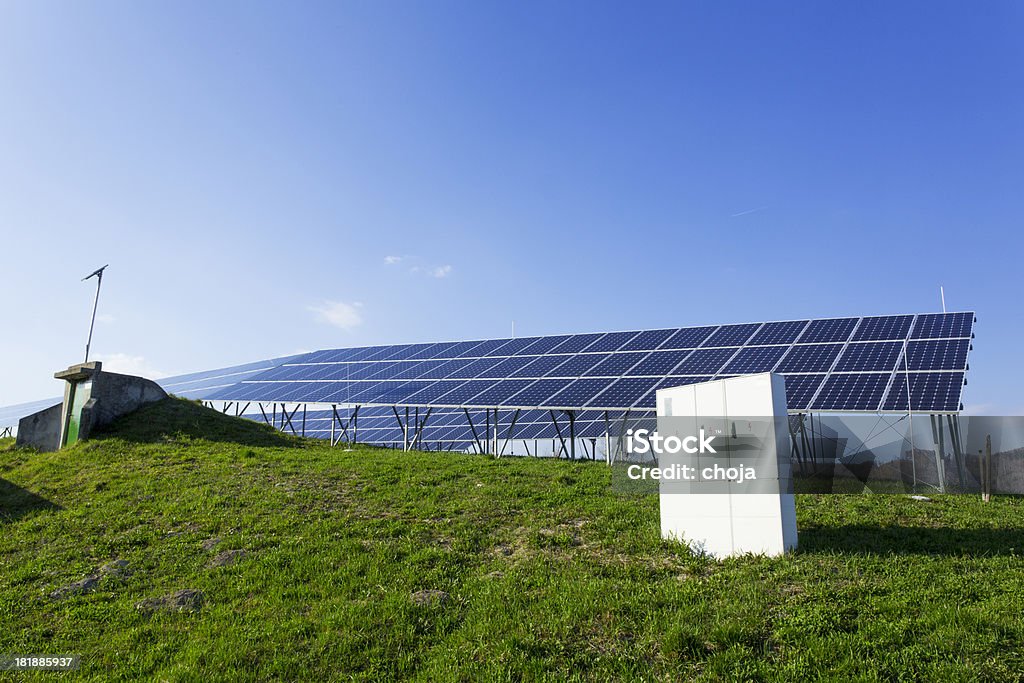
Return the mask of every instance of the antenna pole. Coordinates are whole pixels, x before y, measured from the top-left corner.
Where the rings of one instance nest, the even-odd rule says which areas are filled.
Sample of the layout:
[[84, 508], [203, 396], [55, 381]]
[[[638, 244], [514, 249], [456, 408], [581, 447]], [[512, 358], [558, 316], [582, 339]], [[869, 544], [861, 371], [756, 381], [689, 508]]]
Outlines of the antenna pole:
[[97, 288], [95, 294], [91, 320], [85, 353], [85, 358], [84, 362], [88, 363], [89, 354], [96, 316], [102, 280], [103, 271], [109, 266], [106, 265], [95, 271], [83, 279], [83, 281], [87, 280], [95, 276], [97, 279]]
[[945, 315], [946, 311], [946, 307], [944, 295], [944, 290], [943, 286], [940, 285], [940, 294], [942, 305], [942, 311]]

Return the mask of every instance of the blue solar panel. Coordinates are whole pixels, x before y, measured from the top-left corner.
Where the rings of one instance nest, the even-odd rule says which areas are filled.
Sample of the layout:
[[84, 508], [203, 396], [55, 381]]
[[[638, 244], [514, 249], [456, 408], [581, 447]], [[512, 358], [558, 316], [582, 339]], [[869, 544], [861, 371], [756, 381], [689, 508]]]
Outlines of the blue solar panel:
[[785, 373], [790, 372], [825, 372], [829, 370], [843, 348], [843, 344], [811, 344], [807, 345], [799, 345], [791, 347], [786, 355], [776, 369], [777, 372]]
[[423, 361], [400, 361], [377, 364], [380, 369], [378, 372], [367, 377], [367, 379], [413, 379], [423, 372], [426, 368], [422, 367], [424, 363]]
[[848, 340], [852, 331], [858, 322], [858, 318], [838, 318], [836, 319], [825, 319], [813, 320], [798, 340], [801, 343], [813, 343], [844, 342]]
[[911, 338], [916, 339], [947, 338], [970, 337], [975, 314], [969, 312], [965, 313], [933, 314], [918, 315]]
[[468, 404], [469, 400], [475, 396], [483, 392], [497, 383], [492, 380], [470, 380], [461, 384], [447, 393], [439, 397], [436, 401], [438, 405], [452, 405], [456, 406]]
[[590, 407], [605, 407], [610, 408], [631, 406], [650, 392], [662, 380], [658, 378], [629, 377], [618, 379], [611, 383], [607, 390], [589, 402]]
[[532, 359], [529, 357], [518, 356], [506, 358], [487, 370], [485, 374], [479, 376], [501, 379], [509, 377], [515, 372], [529, 364]]
[[630, 369], [634, 366], [648, 354], [645, 352], [630, 352], [628, 353], [615, 353], [603, 360], [586, 371], [584, 375], [590, 376], [617, 377], [626, 374], [631, 374]]
[[485, 373], [492, 367], [499, 363], [501, 359], [494, 357], [483, 358], [472, 361], [464, 366], [455, 370], [447, 377], [454, 379], [471, 379], [483, 376], [489, 376]]
[[812, 409], [819, 410], [876, 411], [879, 406], [890, 378], [890, 374], [844, 374], [829, 376], [812, 405]]
[[584, 350], [605, 334], [602, 333], [572, 335], [559, 344], [552, 348], [549, 352], [554, 354], [563, 353], [577, 353]]
[[[911, 372], [910, 377], [910, 405], [913, 411], [936, 412], [958, 412], [961, 408], [960, 399], [964, 382], [964, 372], [929, 372], [915, 373]], [[898, 373], [886, 398], [884, 409], [890, 411], [906, 411], [908, 405], [906, 373]]]
[[497, 339], [495, 340], [489, 340], [481, 342], [460, 354], [460, 357], [482, 357], [487, 355], [508, 343], [512, 339]]
[[418, 373], [412, 379], [441, 379], [454, 369], [448, 365], [454, 361], [447, 360], [427, 360], [420, 364]]
[[674, 350], [672, 351], [654, 351], [648, 355], [629, 372], [634, 376], [664, 376], [669, 374], [692, 352], [688, 350]]
[[716, 374], [729, 359], [738, 349], [731, 348], [723, 349], [699, 349], [694, 351], [674, 370], [674, 374], [690, 374], [701, 375]]
[[900, 340], [906, 338], [913, 320], [913, 316], [907, 315], [899, 315], [895, 316], [864, 317], [854, 334], [852, 341]]
[[853, 343], [849, 344], [833, 370], [839, 372], [885, 371], [890, 372], [896, 367], [903, 348], [902, 342], [885, 342], [881, 343]]
[[528, 364], [518, 371], [511, 373], [510, 377], [530, 377], [539, 378], [551, 373], [555, 369], [566, 361], [571, 356], [539, 356], [531, 360]]
[[548, 353], [556, 346], [568, 339], [570, 335], [555, 335], [557, 336], [542, 337], [532, 344], [522, 349], [519, 353], [525, 355], [535, 355]]
[[785, 386], [788, 410], [806, 410], [809, 406], [810, 401], [826, 377], [822, 374], [817, 375], [811, 374], [804, 375], [796, 374], [785, 375]]
[[[289, 364], [265, 362], [249, 374], [239, 374], [240, 384], [230, 385], [233, 380], [196, 380], [198, 386], [212, 386], [207, 399], [337, 403], [368, 405], [531, 407], [578, 409], [653, 409], [655, 387], [767, 371], [784, 372], [791, 410], [827, 410], [877, 410], [893, 373], [903, 371], [902, 349], [907, 348], [906, 366], [926, 374], [947, 374], [947, 378], [920, 379], [919, 398], [945, 407], [953, 401], [943, 393], [951, 371], [965, 370], [974, 314], [961, 313], [758, 323], [739, 325], [457, 342], [409, 344], [320, 351], [292, 358]], [[899, 404], [895, 390], [889, 403]], [[634, 395], [640, 404], [627, 403]], [[914, 341], [902, 342], [908, 334]]]
[[775, 366], [786, 351], [788, 347], [780, 346], [766, 346], [762, 347], [750, 347], [742, 349], [725, 367], [722, 372], [726, 373], [747, 374], [770, 372]]
[[372, 347], [363, 347], [356, 349], [355, 348], [351, 354], [349, 354], [347, 360], [353, 361], [362, 360], [366, 360], [373, 356], [386, 352], [389, 347], [383, 346], [374, 346]]
[[431, 343], [422, 343], [424, 344], [400, 345], [388, 347], [383, 351], [373, 355], [370, 359], [377, 361], [388, 360], [409, 360], [413, 355], [426, 350], [435, 345]]
[[452, 348], [456, 344], [449, 342], [436, 343], [421, 345], [421, 349], [408, 355], [407, 359], [411, 360], [443, 358], [446, 351]]
[[422, 405], [435, 403], [440, 397], [465, 383], [465, 382], [454, 380], [442, 380], [434, 383], [410, 395], [406, 399], [406, 403]]
[[467, 358], [454, 358], [452, 359], [442, 360], [438, 366], [432, 368], [428, 368], [424, 374], [424, 378], [437, 379], [445, 379], [456, 375], [467, 366], [478, 361]]
[[527, 380], [507, 380], [501, 381], [473, 397], [467, 402], [473, 405], [488, 406], [500, 406], [517, 393], [529, 386], [534, 380], [525, 379]]
[[476, 349], [482, 347], [486, 342], [477, 340], [473, 341], [459, 342], [452, 344], [446, 348], [439, 351], [438, 358], [459, 358], [472, 357], [479, 354], [474, 353]]
[[795, 342], [808, 323], [808, 320], [795, 321], [775, 322], [766, 323], [750, 340], [747, 344], [754, 345], [789, 344]]
[[539, 340], [535, 336], [528, 338], [519, 338], [513, 339], [503, 345], [491, 350], [487, 355], [491, 355], [508, 356], [513, 355]]
[[576, 377], [581, 376], [594, 366], [603, 360], [609, 357], [610, 354], [585, 354], [570, 357], [562, 364], [557, 367], [550, 376], [569, 377]]
[[715, 326], [703, 326], [705, 327], [683, 328], [677, 331], [658, 348], [663, 349], [692, 349], [697, 347], [711, 335], [718, 328]]
[[560, 390], [565, 387], [565, 381], [554, 379], [543, 379], [535, 382], [519, 393], [512, 397], [509, 401], [510, 405], [529, 407], [546, 405], [550, 405], [547, 400]]
[[750, 323], [752, 324], [725, 325], [719, 328], [716, 332], [706, 339], [702, 346], [705, 347], [719, 347], [743, 345], [754, 333], [762, 325], [758, 323]]
[[664, 329], [660, 330], [652, 330], [642, 332], [620, 348], [621, 351], [644, 350], [652, 350], [657, 348], [674, 334], [678, 331], [675, 329]]
[[964, 370], [967, 366], [967, 358], [970, 345], [969, 339], [959, 339], [945, 340], [930, 339], [922, 341], [913, 341], [908, 343], [908, 365], [910, 370]]
[[608, 333], [585, 349], [588, 352], [613, 352], [618, 350], [624, 345], [636, 337], [640, 333], [635, 330], [630, 332], [622, 332]]
[[615, 381], [610, 379], [598, 379], [586, 378], [573, 382], [549, 398], [549, 405], [571, 408], [585, 405]]

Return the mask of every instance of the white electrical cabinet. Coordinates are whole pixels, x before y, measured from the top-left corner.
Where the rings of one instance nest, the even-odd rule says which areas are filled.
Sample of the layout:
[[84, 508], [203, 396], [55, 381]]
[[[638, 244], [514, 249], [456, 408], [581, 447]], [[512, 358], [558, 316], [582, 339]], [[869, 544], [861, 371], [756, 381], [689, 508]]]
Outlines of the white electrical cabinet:
[[[761, 481], [752, 487], [751, 482], [725, 481], [660, 481], [661, 536], [684, 541], [697, 551], [721, 558], [750, 553], [774, 556], [795, 548], [797, 541], [794, 496], [790, 493], [789, 440], [784, 378], [780, 375], [765, 373], [657, 390], [658, 432], [663, 438], [673, 434], [682, 438], [703, 428], [736, 436], [737, 427], [752, 424], [751, 418], [768, 418], [757, 423], [777, 425], [768, 435], [769, 443], [761, 445]], [[662, 455], [659, 465], [663, 468], [673, 462], [687, 463], [701, 467], [722, 461], [720, 456], [682, 455]]]

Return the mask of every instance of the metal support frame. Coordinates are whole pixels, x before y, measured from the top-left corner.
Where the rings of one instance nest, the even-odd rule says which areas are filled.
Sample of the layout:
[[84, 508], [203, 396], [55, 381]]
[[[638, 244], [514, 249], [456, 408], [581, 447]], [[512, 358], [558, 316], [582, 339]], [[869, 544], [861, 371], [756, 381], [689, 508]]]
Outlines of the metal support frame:
[[[285, 403], [281, 403], [281, 422], [280, 429], [283, 433], [286, 427], [291, 430], [293, 435], [297, 433], [293, 424], [293, 419], [300, 407], [304, 407], [305, 404], [297, 404], [290, 414], [289, 414]], [[304, 426], [303, 428], [303, 434], [304, 432]]]
[[497, 457], [504, 455], [505, 449], [511, 441], [512, 434], [521, 411], [520, 409], [516, 409], [513, 414], [513, 416], [500, 452], [497, 453]]
[[480, 437], [470, 415], [468, 409], [463, 408], [468, 423], [473, 434], [475, 443], [478, 453], [483, 454], [484, 452], [484, 448], [480, 441]]
[[549, 414], [551, 418], [556, 431], [557, 437], [562, 446], [558, 456], [560, 459], [562, 453], [565, 453], [568, 458], [568, 452], [566, 446], [564, 437], [562, 436], [562, 432], [555, 414], [554, 410], [548, 410]]

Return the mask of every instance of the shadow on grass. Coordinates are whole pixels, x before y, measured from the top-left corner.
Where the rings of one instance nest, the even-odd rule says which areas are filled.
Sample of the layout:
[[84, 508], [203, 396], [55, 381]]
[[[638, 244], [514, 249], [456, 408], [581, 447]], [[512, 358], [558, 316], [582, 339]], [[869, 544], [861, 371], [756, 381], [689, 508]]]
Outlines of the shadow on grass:
[[4, 479], [0, 479], [0, 525], [11, 523], [35, 511], [56, 511], [62, 509], [60, 506], [38, 495], [24, 489]]
[[799, 531], [799, 548], [801, 552], [816, 552], [827, 551], [847, 554], [938, 555], [999, 555], [1024, 554], [1024, 529], [966, 529], [919, 527], [890, 527], [859, 525], [804, 529]]
[[226, 415], [189, 400], [173, 397], [169, 397], [140, 409], [119, 419], [93, 435], [93, 439], [119, 438], [128, 441], [140, 443], [162, 443], [181, 438], [201, 439], [216, 442], [226, 442], [246, 446], [281, 447], [301, 447], [302, 441], [297, 438], [281, 432], [267, 425], [243, 418]]

